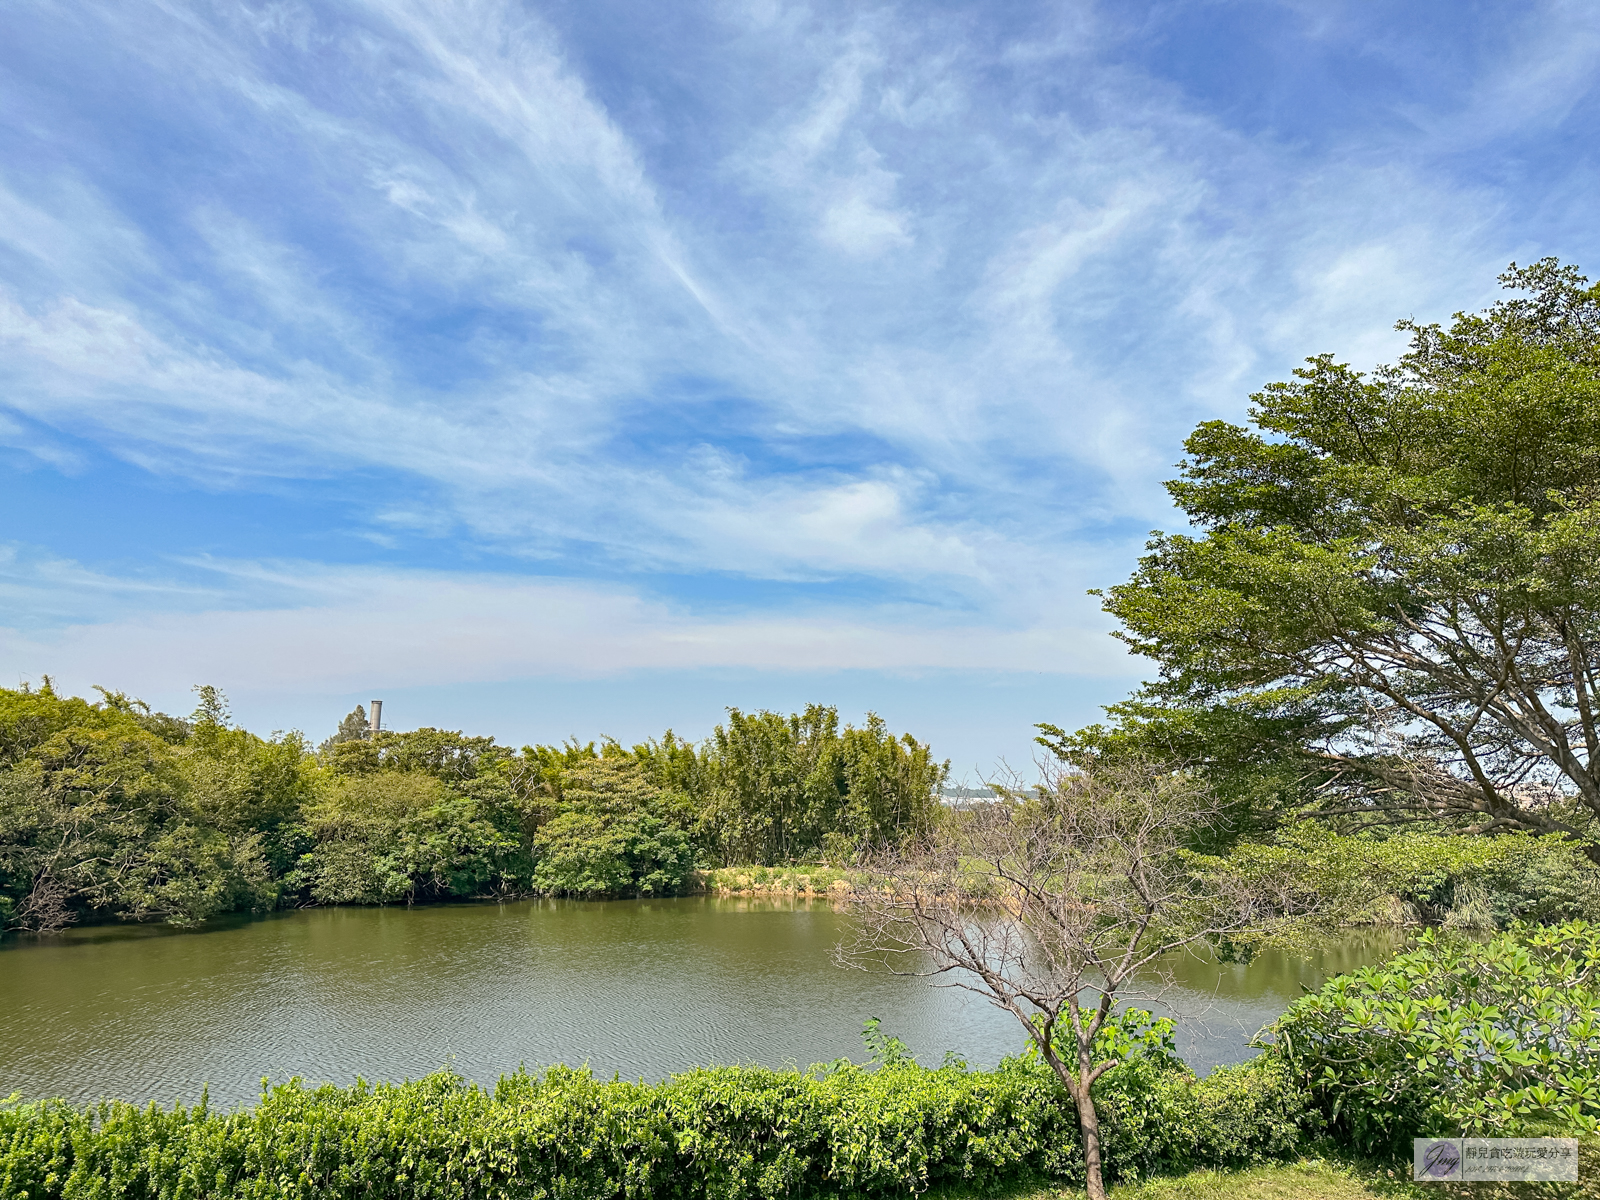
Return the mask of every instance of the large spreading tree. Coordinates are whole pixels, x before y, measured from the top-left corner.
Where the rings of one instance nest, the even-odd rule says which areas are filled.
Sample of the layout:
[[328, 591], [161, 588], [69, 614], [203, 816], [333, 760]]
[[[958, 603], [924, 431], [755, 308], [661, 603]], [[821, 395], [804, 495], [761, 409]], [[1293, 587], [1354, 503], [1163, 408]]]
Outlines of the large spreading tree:
[[1574, 269], [1549, 258], [1500, 277], [1512, 295], [1478, 314], [1458, 314], [1448, 327], [1404, 321], [1411, 348], [1398, 363], [1365, 375], [1325, 354], [1254, 396], [1248, 424], [1206, 421], [1186, 441], [1187, 457], [1168, 489], [1192, 524], [1191, 532], [1155, 535], [1131, 580], [1102, 595], [1132, 648], [1159, 663], [1159, 677], [1112, 711], [1113, 723], [1069, 736], [1046, 726], [1046, 741], [1066, 756], [1159, 752], [1209, 771], [1222, 789], [1367, 822], [1427, 820], [1465, 831], [1526, 831], [1580, 839], [1600, 862], [1600, 290]]

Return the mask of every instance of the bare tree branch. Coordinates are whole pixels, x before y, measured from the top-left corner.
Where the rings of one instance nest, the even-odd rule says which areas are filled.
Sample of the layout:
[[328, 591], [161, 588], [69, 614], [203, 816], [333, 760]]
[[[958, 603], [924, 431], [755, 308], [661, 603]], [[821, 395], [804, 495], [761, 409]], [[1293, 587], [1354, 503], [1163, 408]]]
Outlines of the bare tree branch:
[[1116, 1062], [1100, 1037], [1118, 1002], [1140, 994], [1140, 981], [1158, 973], [1161, 958], [1185, 947], [1259, 931], [1286, 914], [1290, 889], [1267, 889], [1203, 873], [1185, 847], [1222, 821], [1222, 808], [1193, 778], [1136, 762], [1117, 762], [1085, 772], [1048, 765], [1046, 782], [1026, 795], [1006, 791], [992, 804], [953, 814], [929, 832], [864, 856], [867, 881], [850, 896], [857, 920], [854, 938], [837, 949], [842, 964], [915, 976], [974, 992], [1014, 1016], [1072, 1097], [1080, 1119], [1090, 1200], [1104, 1197], [1098, 1117], [1091, 1088]]

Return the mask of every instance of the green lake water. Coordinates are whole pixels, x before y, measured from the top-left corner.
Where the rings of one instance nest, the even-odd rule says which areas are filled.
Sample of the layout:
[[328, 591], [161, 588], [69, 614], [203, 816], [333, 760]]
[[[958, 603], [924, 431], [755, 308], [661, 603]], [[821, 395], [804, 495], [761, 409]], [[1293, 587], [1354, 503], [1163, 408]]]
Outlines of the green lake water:
[[[263, 1076], [343, 1082], [413, 1077], [445, 1066], [486, 1083], [520, 1065], [589, 1064], [598, 1074], [653, 1078], [699, 1065], [752, 1061], [777, 1066], [863, 1056], [861, 1022], [874, 1015], [928, 1064], [953, 1048], [975, 1065], [990, 1066], [1023, 1043], [1014, 1019], [966, 992], [832, 966], [830, 950], [846, 934], [848, 917], [826, 903], [694, 897], [670, 900], [300, 910], [188, 933], [145, 927], [93, 927], [42, 940], [10, 940], [0, 950], [0, 1094], [194, 1102], [207, 1084], [213, 1103], [229, 1105], [254, 1099]], [[1391, 933], [1345, 936], [1307, 959], [1269, 953], [1242, 967], [1187, 956], [1169, 964], [1175, 985], [1164, 998], [1180, 1021], [1180, 1048], [1196, 1070], [1248, 1057], [1248, 1039], [1302, 991], [1341, 971], [1380, 960], [1399, 944]]]

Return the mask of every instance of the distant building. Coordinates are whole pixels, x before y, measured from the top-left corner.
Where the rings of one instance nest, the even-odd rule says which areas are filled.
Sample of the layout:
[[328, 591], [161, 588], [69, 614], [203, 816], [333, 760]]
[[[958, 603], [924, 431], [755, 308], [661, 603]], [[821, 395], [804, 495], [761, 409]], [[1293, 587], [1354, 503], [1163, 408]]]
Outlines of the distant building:
[[941, 789], [940, 801], [947, 806], [958, 809], [977, 807], [996, 798], [995, 792], [988, 788], [978, 788], [947, 786]]

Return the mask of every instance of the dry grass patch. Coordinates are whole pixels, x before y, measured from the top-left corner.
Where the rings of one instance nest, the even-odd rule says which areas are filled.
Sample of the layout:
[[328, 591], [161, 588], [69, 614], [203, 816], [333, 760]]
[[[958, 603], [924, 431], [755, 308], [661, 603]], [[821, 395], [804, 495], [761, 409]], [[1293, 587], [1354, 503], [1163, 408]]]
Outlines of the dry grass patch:
[[[1310, 1159], [1288, 1164], [1272, 1164], [1233, 1172], [1205, 1170], [1133, 1184], [1113, 1185], [1109, 1190], [1110, 1200], [1380, 1200], [1531, 1200], [1536, 1197], [1548, 1200], [1600, 1200], [1600, 1139], [1584, 1138], [1578, 1184], [1416, 1184], [1410, 1181], [1409, 1167], [1384, 1167]], [[987, 1196], [986, 1200], [1083, 1200], [1084, 1189], [1035, 1184]], [[978, 1200], [976, 1192], [931, 1192], [928, 1200]]]
[[1288, 1164], [1277, 1164], [1233, 1172], [1203, 1171], [1111, 1189], [1114, 1200], [1363, 1200], [1370, 1197], [1392, 1197], [1411, 1194], [1414, 1186], [1380, 1173], [1360, 1173], [1350, 1168], [1318, 1159]]
[[784, 895], [813, 897], [838, 896], [849, 891], [854, 873], [848, 870], [817, 865], [788, 867], [743, 866], [706, 869], [698, 873], [697, 888], [713, 895]]
[[[1318, 1159], [1287, 1164], [1275, 1164], [1233, 1172], [1205, 1170], [1133, 1184], [1113, 1185], [1109, 1190], [1111, 1200], [1365, 1200], [1372, 1197], [1397, 1197], [1418, 1194], [1409, 1183], [1392, 1182], [1381, 1173], [1363, 1173]], [[1083, 1200], [1084, 1189], [1037, 1184], [991, 1196], [988, 1200]], [[976, 1194], [952, 1191], [944, 1194], [932, 1193], [936, 1200], [977, 1200]]]

